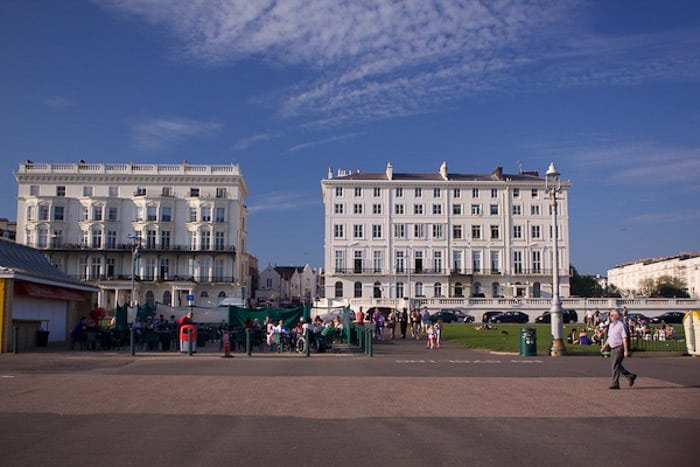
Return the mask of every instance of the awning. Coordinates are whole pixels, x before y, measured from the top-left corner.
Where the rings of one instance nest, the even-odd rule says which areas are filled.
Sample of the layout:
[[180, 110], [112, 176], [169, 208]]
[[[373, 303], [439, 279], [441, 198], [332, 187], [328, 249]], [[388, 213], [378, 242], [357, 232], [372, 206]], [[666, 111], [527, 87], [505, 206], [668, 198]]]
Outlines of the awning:
[[82, 294], [72, 290], [55, 286], [45, 285], [22, 281], [15, 281], [15, 294], [26, 295], [30, 296], [50, 299], [76, 301], [84, 301], [88, 298]]

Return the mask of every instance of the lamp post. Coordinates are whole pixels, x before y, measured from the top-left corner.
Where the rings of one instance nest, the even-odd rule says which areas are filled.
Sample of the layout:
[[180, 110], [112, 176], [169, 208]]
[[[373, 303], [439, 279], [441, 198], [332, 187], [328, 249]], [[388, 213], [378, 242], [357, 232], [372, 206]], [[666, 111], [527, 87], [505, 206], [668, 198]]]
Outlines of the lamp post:
[[136, 259], [139, 253], [140, 238], [137, 234], [131, 234], [127, 236], [132, 242], [132, 250], [131, 273], [131, 307], [136, 306], [137, 302], [135, 298], [135, 279]]
[[561, 190], [561, 185], [560, 174], [556, 169], [553, 161], [548, 167], [545, 178], [545, 190], [550, 194], [552, 201], [552, 261], [553, 265], [552, 288], [552, 305], [550, 310], [552, 342], [551, 356], [560, 356], [564, 355], [565, 351], [562, 334], [563, 311], [559, 294], [559, 269], [558, 246], [558, 238], [557, 217], [558, 213], [557, 200], [557, 195]]

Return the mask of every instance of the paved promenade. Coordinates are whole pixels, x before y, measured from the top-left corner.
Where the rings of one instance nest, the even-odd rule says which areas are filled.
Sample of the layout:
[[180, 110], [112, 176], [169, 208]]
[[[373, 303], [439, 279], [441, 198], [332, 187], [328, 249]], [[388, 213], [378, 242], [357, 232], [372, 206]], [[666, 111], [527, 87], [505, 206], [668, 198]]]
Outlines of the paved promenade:
[[177, 353], [117, 353], [52, 351], [0, 356], [0, 445], [7, 465], [169, 465], [314, 465], [574, 465], [696, 465], [695, 441], [700, 423], [700, 360], [689, 357], [634, 357], [625, 361], [628, 368], [640, 375], [634, 387], [608, 391], [610, 360], [597, 357], [524, 357], [467, 350], [448, 343], [436, 351], [425, 350], [424, 343], [408, 340], [376, 343], [374, 358], [348, 351], [304, 356], [266, 353], [223, 358], [216, 348], [203, 348], [193, 356]]

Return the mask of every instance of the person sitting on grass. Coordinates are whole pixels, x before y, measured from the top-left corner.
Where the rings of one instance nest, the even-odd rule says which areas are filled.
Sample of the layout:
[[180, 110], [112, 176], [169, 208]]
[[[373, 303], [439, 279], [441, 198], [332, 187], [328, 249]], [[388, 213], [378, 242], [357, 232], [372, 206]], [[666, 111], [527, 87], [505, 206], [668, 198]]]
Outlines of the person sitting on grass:
[[590, 345], [591, 341], [588, 336], [586, 328], [584, 327], [585, 328], [581, 328], [581, 329], [578, 336], [577, 343], [580, 345]]

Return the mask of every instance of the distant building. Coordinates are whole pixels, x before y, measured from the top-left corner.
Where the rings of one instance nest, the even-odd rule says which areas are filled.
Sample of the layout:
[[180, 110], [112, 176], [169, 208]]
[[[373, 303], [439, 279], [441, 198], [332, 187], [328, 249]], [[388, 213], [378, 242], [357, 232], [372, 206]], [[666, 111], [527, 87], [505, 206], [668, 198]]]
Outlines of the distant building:
[[317, 295], [317, 274], [308, 264], [304, 266], [268, 266], [260, 273], [259, 282], [259, 286], [255, 293], [259, 304], [286, 305], [310, 304]]
[[[535, 172], [522, 171], [518, 174], [504, 174], [500, 166], [490, 174], [449, 173], [445, 162], [436, 173], [399, 173], [389, 163], [383, 173], [341, 172], [334, 176], [331, 170], [321, 184], [325, 213], [325, 236], [324, 296], [328, 299], [432, 298], [439, 297], [552, 297], [552, 201], [545, 189], [545, 180]], [[569, 297], [569, 241], [568, 182], [562, 181], [558, 201], [558, 244], [560, 291], [562, 297]]]
[[610, 284], [616, 286], [626, 297], [632, 297], [640, 294], [640, 285], [643, 280], [650, 279], [655, 280], [663, 276], [667, 276], [682, 280], [686, 284], [688, 294], [693, 298], [700, 298], [700, 252], [692, 252], [690, 253], [683, 253], [673, 256], [657, 258], [645, 259], [620, 265], [608, 271], [608, 280]]
[[5, 218], [0, 218], [0, 238], [2, 238], [10, 240], [15, 241], [16, 237], [16, 222], [12, 222]]
[[213, 306], [226, 297], [248, 298], [250, 294], [249, 257], [247, 253], [247, 186], [237, 165], [197, 165], [184, 162], [180, 164], [80, 163], [21, 163], [14, 175], [18, 184], [17, 209], [17, 242], [42, 250], [57, 268], [76, 279], [100, 287], [99, 305], [108, 309], [130, 302], [184, 306], [189, 304], [188, 296], [194, 296], [194, 305]]

